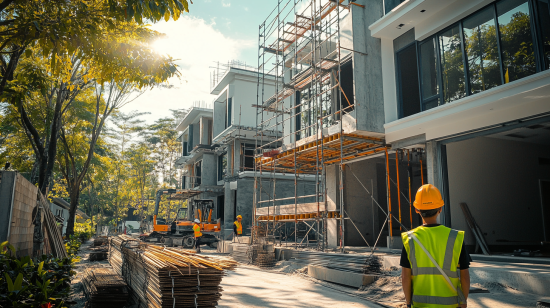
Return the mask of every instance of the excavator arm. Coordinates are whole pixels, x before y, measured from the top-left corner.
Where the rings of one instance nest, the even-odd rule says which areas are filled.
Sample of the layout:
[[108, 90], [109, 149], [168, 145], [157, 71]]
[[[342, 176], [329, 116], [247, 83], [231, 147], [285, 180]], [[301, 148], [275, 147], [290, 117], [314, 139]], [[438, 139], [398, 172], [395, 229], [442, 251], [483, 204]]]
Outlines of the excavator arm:
[[153, 221], [154, 230], [157, 231], [168, 231], [168, 225], [164, 226], [157, 225], [157, 218], [159, 210], [159, 207], [162, 195], [167, 194], [172, 194], [176, 193], [176, 189], [164, 189], [162, 190], [158, 190], [156, 194], [155, 201], [155, 208], [154, 212]]

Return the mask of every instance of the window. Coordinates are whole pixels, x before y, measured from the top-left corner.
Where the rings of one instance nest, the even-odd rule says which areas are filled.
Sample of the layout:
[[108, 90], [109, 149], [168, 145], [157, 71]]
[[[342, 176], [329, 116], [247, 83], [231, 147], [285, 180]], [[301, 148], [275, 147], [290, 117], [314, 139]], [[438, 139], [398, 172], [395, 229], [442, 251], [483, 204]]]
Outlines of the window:
[[218, 181], [222, 181], [224, 178], [226, 174], [227, 170], [227, 153], [218, 156]]
[[244, 171], [253, 171], [254, 169], [254, 153], [255, 145], [251, 144], [242, 144], [241, 147], [241, 170]]
[[202, 164], [202, 160], [196, 163], [194, 167], [195, 167], [194, 173], [195, 179], [193, 188], [201, 185], [201, 178]]
[[439, 35], [438, 39], [440, 54], [441, 71], [443, 98], [443, 103], [448, 103], [459, 99], [466, 96], [465, 85], [464, 64], [463, 59], [461, 37], [459, 24], [453, 26]]
[[550, 69], [550, 5], [549, 0], [536, 0], [537, 7], [539, 27], [541, 30], [541, 44], [542, 56], [542, 69]]
[[[550, 0], [500, 0], [485, 7], [452, 26], [425, 40], [418, 43], [419, 80], [422, 111], [426, 110], [508, 83], [550, 68]], [[396, 56], [398, 80], [402, 70], [400, 66], [405, 64], [405, 53]], [[406, 116], [405, 105], [401, 102], [404, 116]], [[397, 91], [403, 91], [402, 87]]]
[[470, 93], [473, 94], [478, 93], [502, 84], [499, 55], [493, 7], [491, 6], [482, 10], [470, 17], [464, 20], [463, 24], [464, 42], [467, 60], [469, 81]]
[[228, 98], [227, 102], [226, 119], [226, 125], [225, 127], [227, 128], [232, 125], [232, 98]]
[[397, 68], [397, 77], [399, 85], [400, 118], [408, 116], [420, 112], [420, 97], [418, 83], [417, 54], [416, 49], [416, 44], [413, 43], [396, 54]]
[[191, 152], [193, 149], [193, 129], [194, 125], [192, 124], [191, 123], [188, 127], [188, 152]]
[[424, 42], [420, 46], [421, 80], [421, 84], [423, 104], [424, 105], [423, 110], [425, 110], [439, 106], [439, 90], [437, 78], [437, 63], [435, 39], [431, 38]]
[[536, 73], [536, 65], [533, 40], [531, 30], [529, 7], [527, 0], [506, 0], [498, 2], [496, 6], [497, 10], [503, 64], [504, 76], [504, 84], [530, 75]]

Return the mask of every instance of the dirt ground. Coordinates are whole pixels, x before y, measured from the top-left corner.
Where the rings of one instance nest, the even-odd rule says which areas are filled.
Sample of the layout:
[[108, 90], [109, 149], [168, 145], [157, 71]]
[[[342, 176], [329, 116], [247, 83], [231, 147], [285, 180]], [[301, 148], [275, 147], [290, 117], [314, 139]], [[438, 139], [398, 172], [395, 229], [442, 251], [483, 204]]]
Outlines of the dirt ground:
[[[249, 308], [264, 307], [268, 308], [289, 307], [328, 307], [332, 308], [343, 307], [371, 308], [380, 307], [405, 307], [403, 294], [401, 290], [400, 270], [385, 271], [382, 277], [370, 285], [359, 290], [315, 279], [307, 275], [307, 267], [290, 261], [277, 262], [275, 267], [267, 270], [247, 265], [241, 265], [233, 272], [228, 272], [221, 283], [224, 289], [218, 308]], [[541, 296], [525, 293], [497, 284], [483, 284], [473, 281], [472, 288], [485, 289], [490, 293], [474, 293], [469, 296], [468, 308], [520, 308], [535, 307], [537, 299]], [[107, 261], [90, 262], [88, 258], [92, 241], [88, 241], [82, 245], [80, 253], [81, 261], [75, 265], [77, 274], [73, 280], [70, 301], [76, 303], [70, 307], [79, 308], [84, 308], [86, 303], [81, 282], [84, 269], [91, 266], [96, 267], [110, 267]], [[213, 249], [203, 247], [203, 253], [217, 255]]]

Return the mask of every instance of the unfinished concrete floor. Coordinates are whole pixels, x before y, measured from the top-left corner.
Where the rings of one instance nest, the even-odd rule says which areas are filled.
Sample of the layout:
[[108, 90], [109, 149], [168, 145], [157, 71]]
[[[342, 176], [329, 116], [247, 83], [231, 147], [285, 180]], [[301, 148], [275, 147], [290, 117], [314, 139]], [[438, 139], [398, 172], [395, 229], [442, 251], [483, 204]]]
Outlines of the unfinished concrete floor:
[[229, 272], [222, 282], [223, 292], [218, 308], [250, 308], [263, 307], [267, 308], [308, 307], [329, 307], [333, 308], [342, 307], [352, 307], [360, 308], [364, 307], [373, 308], [383, 307], [376, 304], [315, 283], [294, 275], [293, 276], [284, 274], [265, 271], [250, 267], [240, 266], [233, 272]]

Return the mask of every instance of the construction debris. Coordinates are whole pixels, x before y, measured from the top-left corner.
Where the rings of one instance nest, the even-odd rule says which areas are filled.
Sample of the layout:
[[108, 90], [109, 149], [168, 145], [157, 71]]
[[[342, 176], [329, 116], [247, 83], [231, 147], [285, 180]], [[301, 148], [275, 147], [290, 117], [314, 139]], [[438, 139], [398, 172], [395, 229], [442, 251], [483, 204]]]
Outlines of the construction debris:
[[94, 239], [93, 246], [97, 246], [108, 245], [109, 243], [109, 241], [107, 237], [105, 236], [99, 236], [101, 237], [97, 237]]
[[382, 265], [379, 257], [374, 255], [370, 255], [365, 261], [365, 265], [363, 269], [363, 273], [368, 274], [380, 274], [382, 270]]
[[127, 285], [123, 280], [121, 276], [117, 275], [112, 269], [108, 268], [99, 267], [97, 268], [87, 268], [82, 282], [87, 300], [87, 307], [92, 308], [117, 308], [125, 306], [129, 297]]
[[139, 308], [146, 307], [171, 307], [216, 307], [221, 297], [222, 288], [220, 284], [226, 270], [232, 270], [236, 267], [237, 263], [231, 260], [198, 255], [191, 251], [144, 244], [135, 239], [125, 235], [121, 235], [110, 239], [110, 246], [109, 261], [117, 273], [124, 277], [132, 292], [132, 298]]

